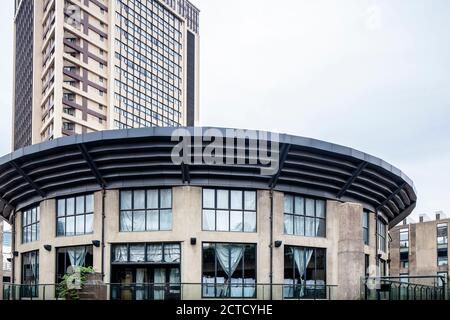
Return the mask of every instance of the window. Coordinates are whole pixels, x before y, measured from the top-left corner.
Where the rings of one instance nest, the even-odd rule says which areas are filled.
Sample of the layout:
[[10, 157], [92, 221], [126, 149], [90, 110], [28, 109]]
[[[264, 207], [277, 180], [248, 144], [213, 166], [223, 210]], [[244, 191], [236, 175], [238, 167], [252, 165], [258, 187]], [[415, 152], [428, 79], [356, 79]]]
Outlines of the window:
[[204, 231], [244, 232], [256, 232], [257, 217], [256, 208], [256, 191], [228, 190], [203, 189], [203, 212], [202, 223]]
[[153, 189], [151, 190], [139, 190], [121, 191], [120, 196], [120, 232], [126, 232], [160, 231], [170, 231], [172, 228], [172, 189]]
[[448, 227], [447, 223], [442, 223], [437, 225], [437, 262], [438, 266], [443, 266], [448, 265]]
[[290, 235], [296, 235], [310, 237], [326, 237], [326, 201], [306, 198], [298, 196], [285, 195], [284, 200], [284, 233]]
[[284, 251], [284, 287], [283, 292], [284, 298], [293, 298], [297, 299], [302, 298], [307, 299], [322, 298], [326, 298], [326, 249], [302, 247], [285, 246]]
[[74, 131], [75, 129], [75, 124], [70, 122], [63, 122], [63, 130]]
[[31, 251], [33, 252], [22, 253], [22, 278], [21, 297], [38, 297], [39, 292], [38, 288], [39, 280], [39, 251]]
[[203, 258], [203, 274], [202, 281], [204, 298], [256, 298], [256, 245], [252, 244], [241, 244], [207, 243], [203, 243]]
[[410, 229], [406, 228], [404, 229], [400, 229], [399, 233], [399, 237], [400, 243], [399, 241], [400, 249], [400, 268], [409, 268], [409, 230]]
[[438, 286], [442, 286], [448, 282], [448, 273], [446, 272], [438, 272], [437, 274], [438, 278], [437, 283]]
[[383, 252], [386, 252], [387, 246], [386, 246], [387, 226], [386, 222], [381, 218], [379, 217], [377, 221], [377, 232], [378, 250], [379, 250]]
[[75, 247], [56, 248], [57, 264], [57, 272], [56, 279], [57, 283], [61, 282], [63, 277], [66, 273], [70, 272], [69, 268], [80, 267], [93, 267], [93, 246], [79, 246]]
[[380, 259], [377, 259], [377, 276], [380, 277], [385, 277], [387, 274], [386, 261], [382, 259], [378, 258]]
[[181, 262], [181, 247], [179, 243], [140, 243], [138, 244], [117, 244], [112, 247], [113, 253], [112, 262], [115, 263], [153, 263], [151, 264], [166, 263], [177, 264]]
[[365, 254], [365, 275], [366, 277], [370, 277], [370, 255]]
[[363, 216], [363, 237], [364, 243], [365, 245], [369, 245], [369, 238], [370, 232], [369, 234], [370, 218], [370, 212], [365, 210], [364, 209]]
[[66, 198], [57, 200], [57, 236], [76, 236], [89, 234], [93, 233], [94, 199], [93, 194], [88, 195], [84, 195], [76, 197]]
[[22, 214], [22, 243], [26, 243], [33, 242], [39, 240], [40, 218], [40, 207], [36, 207], [29, 210], [24, 211]]

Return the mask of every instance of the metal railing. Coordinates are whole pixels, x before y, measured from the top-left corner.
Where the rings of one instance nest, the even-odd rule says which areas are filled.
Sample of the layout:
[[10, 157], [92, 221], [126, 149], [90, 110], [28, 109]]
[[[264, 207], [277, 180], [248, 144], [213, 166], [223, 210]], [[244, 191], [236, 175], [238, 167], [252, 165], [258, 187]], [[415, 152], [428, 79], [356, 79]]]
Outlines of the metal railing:
[[406, 276], [404, 277], [363, 277], [361, 281], [361, 299], [366, 300], [449, 300], [449, 290], [447, 278], [440, 276]]
[[[157, 284], [153, 283], [137, 284], [109, 284], [88, 285], [93, 292], [99, 292], [103, 290], [105, 296], [107, 300], [201, 300], [205, 299], [212, 300], [287, 300], [333, 300], [337, 299], [337, 286], [333, 285], [312, 285], [260, 284], [212, 284], [190, 283], [167, 283]], [[65, 300], [58, 297], [58, 284], [25, 285], [4, 283], [3, 288], [4, 296], [4, 300]], [[88, 299], [97, 298], [93, 296], [89, 297], [89, 293], [87, 293]]]

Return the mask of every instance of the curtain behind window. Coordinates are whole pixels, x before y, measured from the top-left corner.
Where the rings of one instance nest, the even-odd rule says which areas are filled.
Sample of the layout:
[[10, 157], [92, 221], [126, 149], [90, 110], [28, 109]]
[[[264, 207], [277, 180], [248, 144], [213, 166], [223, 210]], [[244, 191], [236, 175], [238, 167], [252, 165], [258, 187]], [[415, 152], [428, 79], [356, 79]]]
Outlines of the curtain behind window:
[[80, 267], [85, 265], [86, 250], [83, 246], [82, 248], [69, 248], [67, 249], [67, 253], [69, 256], [70, 261], [70, 265], [73, 267], [77, 267], [76, 266]]
[[[228, 287], [229, 283], [234, 281], [231, 278], [231, 277], [237, 268], [242, 259], [244, 251], [244, 246], [239, 246], [223, 244], [217, 244], [215, 248], [218, 261], [222, 268], [225, 272], [227, 276], [227, 280], [223, 282], [224, 284], [222, 291], [222, 294], [227, 292]], [[242, 296], [242, 286], [234, 288], [237, 290], [241, 289], [240, 294]], [[242, 284], [243, 279], [238, 279]], [[219, 281], [216, 282], [219, 283]]]
[[300, 276], [300, 297], [304, 296], [305, 284], [305, 278], [306, 268], [310, 262], [314, 251], [313, 249], [305, 248], [306, 249], [298, 248], [291, 248], [293, 255], [293, 256], [297, 270]]

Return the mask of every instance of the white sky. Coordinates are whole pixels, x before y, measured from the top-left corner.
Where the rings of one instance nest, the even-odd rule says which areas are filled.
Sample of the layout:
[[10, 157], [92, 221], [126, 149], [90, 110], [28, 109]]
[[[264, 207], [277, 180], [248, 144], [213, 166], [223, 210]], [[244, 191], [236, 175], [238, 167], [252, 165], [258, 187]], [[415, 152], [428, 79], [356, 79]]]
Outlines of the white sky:
[[[258, 0], [192, 0], [201, 10], [201, 125], [261, 129], [312, 137], [352, 147], [379, 157], [400, 168], [415, 182], [419, 198], [415, 214], [443, 210], [450, 214], [449, 190], [450, 168], [450, 1], [442, 0], [289, 0], [280, 1]], [[10, 113], [12, 97], [12, 26], [13, 0], [3, 2], [0, 24], [0, 37], [2, 44], [0, 55], [0, 106], [3, 115], [0, 119], [0, 155], [10, 151]]]

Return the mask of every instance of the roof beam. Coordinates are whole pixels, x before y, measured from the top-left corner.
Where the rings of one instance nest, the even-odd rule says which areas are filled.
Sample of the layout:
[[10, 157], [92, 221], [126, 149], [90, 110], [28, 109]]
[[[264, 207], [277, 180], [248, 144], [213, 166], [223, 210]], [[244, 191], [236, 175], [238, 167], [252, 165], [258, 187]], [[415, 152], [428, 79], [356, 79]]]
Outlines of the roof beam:
[[286, 160], [290, 150], [291, 146], [290, 144], [283, 144], [281, 148], [281, 150], [279, 158], [279, 163], [278, 170], [276, 174], [272, 176], [269, 182], [269, 186], [271, 189], [275, 188], [278, 182], [278, 180], [284, 167]]
[[337, 199], [341, 199], [354, 182], [362, 172], [368, 165], [369, 164], [365, 161], [360, 164], [352, 175], [340, 191], [337, 195]]
[[187, 182], [189, 185], [190, 183], [190, 176], [189, 165], [188, 165], [183, 162], [181, 165], [181, 169], [183, 185], [184, 184]]
[[95, 178], [102, 189], [106, 188], [107, 185], [105, 181], [97, 167], [88, 151], [86, 147], [83, 143], [77, 145], [84, 159], [88, 165]]
[[392, 200], [403, 190], [406, 185], [406, 182], [405, 182], [393, 193], [384, 201], [377, 207], [377, 210], [379, 210], [386, 205]]
[[15, 169], [18, 174], [23, 177], [23, 179], [44, 199], [46, 197], [46, 193], [40, 188], [37, 185], [22, 169], [14, 160], [10, 161], [11, 166]]

